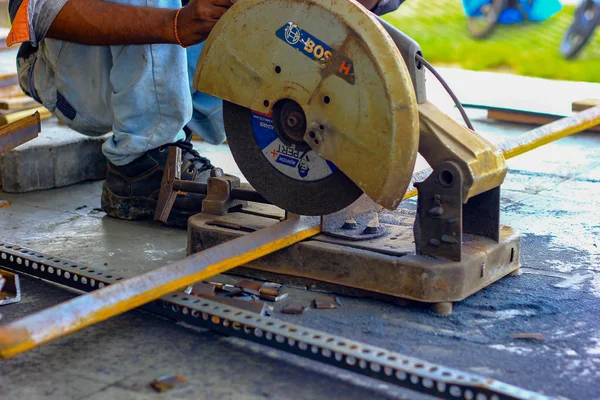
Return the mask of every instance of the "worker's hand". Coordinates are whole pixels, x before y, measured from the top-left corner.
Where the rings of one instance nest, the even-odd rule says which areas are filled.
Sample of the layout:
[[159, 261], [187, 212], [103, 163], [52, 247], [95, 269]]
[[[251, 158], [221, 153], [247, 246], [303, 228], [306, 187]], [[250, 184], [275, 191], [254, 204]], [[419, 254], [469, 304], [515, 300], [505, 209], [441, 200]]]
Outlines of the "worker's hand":
[[233, 4], [236, 0], [190, 0], [188, 4], [181, 10], [178, 21], [177, 28], [180, 40], [183, 45], [188, 46], [200, 43], [206, 39], [215, 25], [221, 17]]

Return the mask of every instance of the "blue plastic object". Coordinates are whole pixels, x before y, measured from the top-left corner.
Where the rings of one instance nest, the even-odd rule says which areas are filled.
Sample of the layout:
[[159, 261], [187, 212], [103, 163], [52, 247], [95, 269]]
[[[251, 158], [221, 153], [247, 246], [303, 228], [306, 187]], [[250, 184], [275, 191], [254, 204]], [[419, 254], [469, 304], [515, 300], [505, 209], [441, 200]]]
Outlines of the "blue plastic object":
[[[512, 24], [522, 22], [525, 18], [530, 21], [539, 22], [549, 19], [562, 9], [562, 5], [559, 0], [533, 0], [532, 2], [524, 0], [519, 0], [518, 3], [520, 9], [513, 7], [505, 9], [499, 16], [498, 22], [502, 24]], [[480, 11], [483, 6], [492, 2], [491, 0], [462, 0], [464, 11], [468, 17], [481, 15]]]

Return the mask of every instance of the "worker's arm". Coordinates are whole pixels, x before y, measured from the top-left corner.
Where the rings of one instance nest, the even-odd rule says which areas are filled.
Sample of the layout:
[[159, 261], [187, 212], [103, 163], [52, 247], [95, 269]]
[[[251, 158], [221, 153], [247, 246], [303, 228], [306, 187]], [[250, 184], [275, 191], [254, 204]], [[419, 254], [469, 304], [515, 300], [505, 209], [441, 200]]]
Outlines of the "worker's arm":
[[[116, 4], [99, 0], [68, 0], [51, 25], [46, 37], [91, 45], [121, 45], [136, 44], [177, 43], [174, 31], [174, 25], [176, 10], [160, 8], [139, 7]], [[182, 43], [187, 46], [199, 43], [205, 40], [216, 23], [231, 5], [231, 0], [191, 0], [180, 12], [177, 26], [179, 37]]]

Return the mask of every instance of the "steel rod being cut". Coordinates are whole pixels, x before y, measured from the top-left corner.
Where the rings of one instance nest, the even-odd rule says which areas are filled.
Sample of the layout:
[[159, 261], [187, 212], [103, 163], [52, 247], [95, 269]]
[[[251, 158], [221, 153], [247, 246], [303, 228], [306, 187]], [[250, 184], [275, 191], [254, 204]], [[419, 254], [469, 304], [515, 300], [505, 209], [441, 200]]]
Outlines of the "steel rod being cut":
[[[571, 135], [585, 131], [595, 126], [600, 125], [600, 106], [595, 106], [569, 117], [566, 117], [523, 133], [512, 139], [499, 143], [496, 147], [501, 150], [505, 158], [509, 159], [523, 154], [547, 144]], [[424, 181], [433, 171], [430, 167], [416, 172], [413, 174], [409, 188], [403, 198], [403, 200], [417, 196], [418, 192], [413, 183]]]
[[224, 272], [296, 243], [320, 233], [320, 219], [316, 217], [304, 217], [294, 216], [289, 219], [213, 247], [180, 260], [138, 276], [118, 282], [47, 309], [0, 327], [0, 357], [6, 359], [27, 351], [45, 343], [130, 310], [194, 283]]

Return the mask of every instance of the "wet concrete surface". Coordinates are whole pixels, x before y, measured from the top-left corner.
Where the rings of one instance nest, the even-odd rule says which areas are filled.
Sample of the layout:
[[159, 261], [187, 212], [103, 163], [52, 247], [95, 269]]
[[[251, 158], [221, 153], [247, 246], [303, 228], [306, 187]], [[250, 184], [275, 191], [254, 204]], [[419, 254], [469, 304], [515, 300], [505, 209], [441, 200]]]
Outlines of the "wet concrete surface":
[[[510, 169], [502, 194], [502, 222], [521, 230], [523, 275], [505, 278], [462, 302], [456, 304], [452, 316], [440, 316], [417, 304], [399, 306], [368, 299], [342, 298], [343, 307], [336, 310], [311, 310], [297, 317], [280, 313], [280, 309], [291, 302], [313, 300], [319, 293], [288, 287], [291, 296], [275, 305], [275, 317], [374, 344], [433, 362], [487, 376], [550, 395], [579, 399], [600, 399], [600, 246], [599, 233], [600, 159], [597, 155], [600, 136], [582, 133], [509, 161]], [[171, 397], [180, 398], [425, 398], [412, 393], [311, 362], [212, 333], [190, 329], [146, 313], [133, 311], [82, 331], [0, 364], [0, 398], [138, 399]], [[61, 189], [18, 195], [0, 194], [13, 205], [0, 210], [1, 239], [128, 276], [162, 265], [185, 256], [186, 232], [151, 222], [123, 222], [106, 217], [98, 208], [101, 182], [91, 182]], [[64, 300], [72, 296], [48, 284], [24, 277], [22, 302], [1, 308], [4, 322]], [[180, 374], [192, 383], [186, 390], [157, 395], [147, 386], [154, 378], [167, 374]], [[522, 132], [524, 127], [478, 121], [478, 128], [494, 141]], [[209, 155], [226, 168], [231, 166], [225, 147], [212, 147]], [[535, 333], [543, 335], [544, 341], [514, 339], [512, 334]]]

